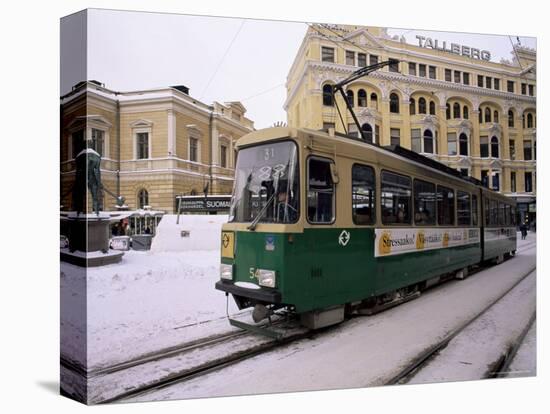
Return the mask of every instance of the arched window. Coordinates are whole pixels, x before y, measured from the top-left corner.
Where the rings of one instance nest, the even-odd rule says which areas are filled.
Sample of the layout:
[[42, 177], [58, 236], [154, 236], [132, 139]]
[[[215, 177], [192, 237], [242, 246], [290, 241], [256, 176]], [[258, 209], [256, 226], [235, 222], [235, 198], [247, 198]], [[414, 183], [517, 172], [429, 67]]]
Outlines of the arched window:
[[481, 124], [483, 121], [482, 116], [482, 112], [481, 108], [479, 109], [478, 110], [478, 122]]
[[500, 157], [499, 156], [499, 145], [498, 140], [494, 135], [491, 139], [491, 157], [496, 158]]
[[514, 112], [511, 110], [509, 110], [508, 113], [508, 127], [514, 128], [514, 121], [515, 123], [514, 116]]
[[419, 108], [419, 114], [426, 114], [426, 102], [425, 98], [421, 97], [418, 102]]
[[491, 112], [490, 108], [486, 107], [485, 110], [485, 121], [486, 123], [491, 122]]
[[410, 111], [410, 115], [415, 115], [416, 111], [416, 106], [415, 108], [416, 103], [414, 98], [410, 98], [409, 105]]
[[362, 129], [364, 132], [364, 134], [366, 141], [372, 143], [373, 141], [373, 131], [371, 125], [367, 123], [366, 123], [362, 125]]
[[358, 106], [361, 107], [366, 107], [367, 105], [367, 94], [365, 90], [364, 89], [360, 89], [358, 92]]
[[323, 86], [323, 105], [328, 106], [333, 106], [334, 104], [334, 99], [332, 85], [328, 84], [327, 84]]
[[463, 119], [469, 119], [469, 109], [467, 105], [466, 104], [463, 108]]
[[435, 115], [435, 103], [432, 101], [430, 101], [429, 106], [429, 112], [431, 115]]
[[371, 104], [371, 105], [374, 109], [378, 109], [378, 105], [377, 94], [373, 92], [370, 96]]
[[424, 141], [424, 145], [423, 152], [428, 153], [434, 153], [434, 150], [433, 133], [428, 129], [424, 131], [424, 137], [423, 135]]
[[448, 102], [446, 105], [446, 119], [451, 119], [451, 110], [450, 105]]
[[141, 189], [138, 193], [138, 207], [139, 209], [143, 209], [146, 207], [145, 206], [149, 205], [148, 193], [146, 189]]
[[522, 128], [525, 129], [525, 113], [523, 113], [522, 116]]
[[399, 113], [399, 98], [397, 94], [393, 93], [391, 94], [390, 95], [390, 112], [393, 113]]
[[354, 94], [352, 90], [348, 90], [346, 93], [347, 97], [347, 99], [351, 107], [355, 106], [354, 105]]
[[460, 118], [461, 112], [460, 108], [460, 104], [457, 102], [456, 101], [453, 105], [453, 118], [455, 119]]
[[496, 109], [493, 114], [493, 122], [498, 123], [499, 121], [499, 113]]
[[468, 139], [466, 135], [467, 134], [461, 133], [459, 137], [459, 154], [467, 156], [468, 154]]
[[532, 113], [528, 113], [527, 116], [527, 128], [533, 128], [533, 117]]

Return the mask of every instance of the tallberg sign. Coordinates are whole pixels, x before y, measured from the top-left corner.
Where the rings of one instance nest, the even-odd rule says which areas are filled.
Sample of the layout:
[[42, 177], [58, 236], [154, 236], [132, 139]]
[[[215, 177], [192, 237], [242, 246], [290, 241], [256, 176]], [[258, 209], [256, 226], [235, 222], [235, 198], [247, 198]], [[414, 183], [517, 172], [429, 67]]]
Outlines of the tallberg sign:
[[430, 39], [432, 38], [416, 35], [417, 40], [418, 39], [420, 47], [429, 48], [455, 54], [477, 59], [488, 61], [491, 59], [491, 53], [486, 50], [482, 50], [475, 48], [454, 43], [450, 43], [450, 47], [447, 47], [447, 42], [445, 41], [439, 42], [438, 39]]

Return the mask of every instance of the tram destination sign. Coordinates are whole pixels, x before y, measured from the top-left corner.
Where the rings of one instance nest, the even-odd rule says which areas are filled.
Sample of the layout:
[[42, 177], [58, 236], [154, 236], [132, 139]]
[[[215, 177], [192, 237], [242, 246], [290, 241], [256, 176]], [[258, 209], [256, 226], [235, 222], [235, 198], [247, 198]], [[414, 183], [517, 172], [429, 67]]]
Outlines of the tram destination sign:
[[482, 60], [486, 61], [490, 61], [491, 57], [491, 53], [489, 51], [458, 44], [454, 43], [448, 43], [445, 41], [441, 41], [420, 35], [416, 35], [420, 47], [433, 49], [442, 51], [454, 54]]
[[182, 213], [189, 212], [228, 212], [231, 204], [231, 196], [227, 195], [228, 196], [209, 196], [205, 197], [197, 196], [177, 196], [177, 207]]

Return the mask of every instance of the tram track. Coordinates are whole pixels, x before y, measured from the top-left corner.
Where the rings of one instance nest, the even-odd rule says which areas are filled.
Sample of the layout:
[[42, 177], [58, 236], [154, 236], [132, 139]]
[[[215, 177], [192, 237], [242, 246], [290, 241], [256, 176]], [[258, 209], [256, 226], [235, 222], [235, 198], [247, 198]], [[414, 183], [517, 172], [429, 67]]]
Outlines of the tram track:
[[[385, 385], [394, 385], [407, 383], [414, 374], [429, 364], [432, 358], [436, 356], [441, 351], [456, 337], [484, 315], [495, 305], [503, 299], [536, 270], [536, 265], [526, 272], [510, 287], [503, 293], [489, 303], [480, 311], [453, 330], [446, 335], [439, 341], [426, 349], [413, 358], [409, 364], [385, 382]], [[533, 314], [529, 324], [520, 337], [518, 341], [511, 345], [501, 358], [495, 362], [485, 375], [484, 378], [494, 378], [508, 366], [527, 331], [535, 317]], [[528, 248], [522, 250], [528, 250]]]

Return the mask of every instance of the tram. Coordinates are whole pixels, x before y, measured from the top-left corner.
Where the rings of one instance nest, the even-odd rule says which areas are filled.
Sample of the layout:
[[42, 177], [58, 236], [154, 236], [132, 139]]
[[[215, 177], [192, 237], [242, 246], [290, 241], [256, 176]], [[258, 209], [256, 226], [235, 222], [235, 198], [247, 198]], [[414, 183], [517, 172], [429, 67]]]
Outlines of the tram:
[[228, 223], [222, 226], [220, 280], [215, 284], [216, 289], [232, 295], [239, 309], [253, 307], [253, 318], [256, 323], [283, 309], [299, 315], [301, 323], [312, 330], [341, 322], [350, 313], [374, 313], [416, 297], [429, 286], [451, 277], [465, 278], [472, 266], [489, 261], [498, 264], [516, 252], [515, 201], [482, 186], [481, 182], [434, 160], [398, 146], [382, 147], [354, 137], [329, 131], [276, 127], [253, 132], [241, 138], [236, 145], [238, 152], [234, 188]]

